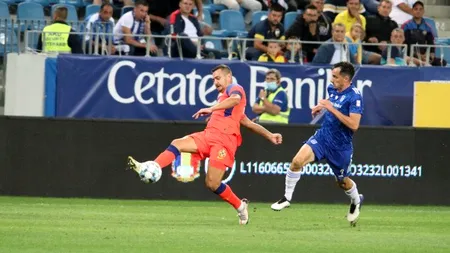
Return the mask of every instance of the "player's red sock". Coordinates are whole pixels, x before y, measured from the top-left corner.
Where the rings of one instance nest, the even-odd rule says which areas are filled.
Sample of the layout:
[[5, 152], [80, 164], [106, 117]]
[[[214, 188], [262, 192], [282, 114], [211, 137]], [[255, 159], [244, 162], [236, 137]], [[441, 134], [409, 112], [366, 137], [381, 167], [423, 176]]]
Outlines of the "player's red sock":
[[161, 168], [163, 168], [171, 164], [176, 157], [180, 155], [180, 153], [178, 149], [174, 146], [173, 145], [169, 145], [169, 147], [158, 156], [155, 160], [155, 162], [159, 164]]
[[235, 195], [229, 186], [223, 183], [221, 183], [221, 184], [218, 188], [214, 193], [215, 193], [220, 196], [223, 200], [228, 202], [230, 204], [236, 209], [238, 209], [239, 208], [241, 204], [241, 200]]

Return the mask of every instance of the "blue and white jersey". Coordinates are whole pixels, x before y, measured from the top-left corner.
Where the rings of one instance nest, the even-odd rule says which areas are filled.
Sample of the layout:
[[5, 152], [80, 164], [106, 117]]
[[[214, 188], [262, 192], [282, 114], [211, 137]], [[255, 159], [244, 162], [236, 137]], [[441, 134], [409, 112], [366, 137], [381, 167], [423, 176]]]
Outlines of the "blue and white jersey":
[[[354, 132], [340, 121], [331, 113], [326, 111], [324, 121], [320, 129], [316, 131], [314, 138], [319, 142], [322, 143], [329, 148], [336, 150], [353, 150], [352, 141]], [[360, 91], [353, 85], [341, 92], [339, 92], [330, 84], [327, 89], [329, 96], [329, 100], [338, 111], [347, 116], [351, 113], [359, 114], [363, 115], [363, 103]]]
[[[86, 26], [86, 32], [91, 33], [112, 33], [115, 25], [115, 20], [111, 17], [108, 21], [104, 21], [100, 18], [99, 13], [94, 13], [86, 18], [87, 23]], [[108, 41], [107, 37], [104, 35], [100, 35], [99, 40], [100, 43], [104, 40]], [[85, 41], [89, 41], [91, 38], [90, 34], [86, 34], [85, 39]], [[91, 40], [96, 40], [95, 35], [93, 35]]]

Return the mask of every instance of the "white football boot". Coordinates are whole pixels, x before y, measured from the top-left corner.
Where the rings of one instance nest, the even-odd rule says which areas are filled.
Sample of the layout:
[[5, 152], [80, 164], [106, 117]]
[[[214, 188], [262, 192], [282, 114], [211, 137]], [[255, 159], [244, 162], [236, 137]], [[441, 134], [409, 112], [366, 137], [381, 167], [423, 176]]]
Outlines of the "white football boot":
[[241, 200], [242, 205], [244, 205], [242, 210], [240, 211], [238, 211], [239, 223], [241, 225], [247, 225], [249, 221], [248, 208], [248, 200], [244, 198], [244, 199]]
[[271, 205], [271, 209], [275, 211], [280, 211], [285, 208], [288, 208], [290, 206], [290, 202], [285, 198], [287, 197], [284, 197], [275, 203]]
[[131, 170], [131, 169], [133, 170], [140, 175], [141, 169], [141, 163], [140, 163], [133, 158], [134, 157], [128, 156], [127, 164], [128, 168], [127, 169]]
[[351, 203], [349, 209], [347, 216], [347, 220], [349, 221], [351, 226], [355, 227], [358, 221], [362, 204], [364, 199], [364, 196], [361, 194], [359, 194], [360, 199], [360, 203], [355, 205], [356, 204]]

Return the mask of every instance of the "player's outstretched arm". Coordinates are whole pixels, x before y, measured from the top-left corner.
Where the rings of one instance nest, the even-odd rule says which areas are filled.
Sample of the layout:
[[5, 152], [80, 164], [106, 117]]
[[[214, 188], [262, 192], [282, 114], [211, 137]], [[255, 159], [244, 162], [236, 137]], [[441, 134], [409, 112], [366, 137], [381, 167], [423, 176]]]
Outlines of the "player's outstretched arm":
[[361, 114], [357, 113], [351, 113], [347, 116], [343, 114], [339, 111], [333, 107], [332, 103], [328, 100], [324, 99], [319, 102], [319, 103], [322, 107], [326, 109], [336, 117], [337, 119], [354, 132], [358, 130], [360, 123], [361, 118]]
[[270, 141], [274, 144], [277, 145], [282, 143], [282, 135], [278, 133], [272, 133], [262, 126], [256, 123], [251, 121], [247, 116], [243, 116], [245, 117], [240, 121], [240, 124], [244, 126], [254, 132], [264, 137]]
[[211, 107], [207, 108], [203, 108], [201, 109], [192, 116], [193, 118], [197, 119], [201, 116], [205, 116], [217, 110], [222, 110], [231, 108], [239, 104], [241, 97], [239, 94], [232, 94], [232, 95], [221, 102]]

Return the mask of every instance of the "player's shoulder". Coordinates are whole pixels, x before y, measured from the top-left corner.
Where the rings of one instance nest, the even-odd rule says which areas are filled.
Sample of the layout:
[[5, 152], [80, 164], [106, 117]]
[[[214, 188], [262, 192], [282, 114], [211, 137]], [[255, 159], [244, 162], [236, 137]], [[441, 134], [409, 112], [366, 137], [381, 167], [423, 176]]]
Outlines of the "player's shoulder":
[[352, 97], [357, 98], [363, 97], [362, 96], [361, 91], [356, 87], [353, 85], [352, 84], [351, 88], [350, 92], [349, 92]]

